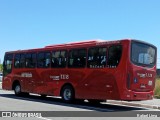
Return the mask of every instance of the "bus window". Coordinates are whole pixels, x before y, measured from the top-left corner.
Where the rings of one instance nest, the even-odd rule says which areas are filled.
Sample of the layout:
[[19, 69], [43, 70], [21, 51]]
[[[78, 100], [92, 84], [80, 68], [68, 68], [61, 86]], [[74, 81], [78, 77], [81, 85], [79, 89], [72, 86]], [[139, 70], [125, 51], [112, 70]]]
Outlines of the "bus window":
[[84, 68], [86, 65], [86, 50], [84, 49], [76, 49], [74, 50], [70, 50], [69, 54], [68, 67], [75, 68]]
[[153, 47], [149, 45], [140, 43], [138, 42], [132, 42], [131, 55], [131, 61], [136, 65], [150, 67], [154, 66], [156, 62], [156, 49]]
[[36, 66], [36, 53], [27, 53], [25, 57], [25, 62], [26, 68], [35, 68]]
[[67, 55], [66, 51], [53, 51], [52, 54], [52, 65], [51, 63], [52, 68], [62, 68], [66, 67], [66, 60], [67, 62], [66, 53]]
[[38, 61], [37, 67], [40, 68], [49, 68], [50, 66], [51, 61], [50, 60], [50, 55], [51, 57], [50, 52], [40, 52], [39, 54], [38, 52], [38, 56], [37, 60], [38, 58], [37, 63]]
[[15, 54], [14, 61], [14, 67], [16, 68], [20, 68], [20, 54]]
[[25, 66], [25, 54], [21, 54], [20, 61], [20, 68], [24, 68]]
[[120, 61], [122, 53], [122, 46], [121, 45], [117, 45], [115, 46], [111, 46], [109, 49], [109, 53], [108, 62], [107, 66], [110, 68], [116, 68], [118, 65]]
[[25, 66], [25, 54], [15, 54], [14, 61], [14, 67], [17, 68], [24, 68]]
[[6, 54], [4, 58], [3, 69], [3, 75], [5, 76], [10, 73], [11, 73], [12, 69], [12, 64], [13, 54]]
[[87, 64], [88, 68], [104, 68], [106, 65], [106, 54], [107, 48], [101, 47], [103, 48], [90, 48], [88, 52], [88, 66]]

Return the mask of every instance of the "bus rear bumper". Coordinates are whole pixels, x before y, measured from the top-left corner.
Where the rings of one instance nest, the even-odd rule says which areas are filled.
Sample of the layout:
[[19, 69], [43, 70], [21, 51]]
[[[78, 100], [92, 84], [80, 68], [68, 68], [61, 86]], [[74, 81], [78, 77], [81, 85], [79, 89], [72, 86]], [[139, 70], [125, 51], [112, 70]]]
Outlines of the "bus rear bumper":
[[153, 99], [153, 94], [154, 96], [153, 91], [147, 92], [137, 92], [133, 91], [129, 91], [123, 95], [122, 100], [132, 101], [145, 100], [149, 100]]

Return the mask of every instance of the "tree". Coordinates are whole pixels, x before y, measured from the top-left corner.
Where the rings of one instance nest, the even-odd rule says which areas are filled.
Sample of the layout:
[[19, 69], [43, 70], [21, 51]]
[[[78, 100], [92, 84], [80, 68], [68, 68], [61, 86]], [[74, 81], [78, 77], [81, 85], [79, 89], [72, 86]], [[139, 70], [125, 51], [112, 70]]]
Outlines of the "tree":
[[157, 69], [157, 77], [160, 77], [160, 69]]
[[0, 71], [4, 70], [3, 69], [3, 65], [1, 63], [0, 65]]

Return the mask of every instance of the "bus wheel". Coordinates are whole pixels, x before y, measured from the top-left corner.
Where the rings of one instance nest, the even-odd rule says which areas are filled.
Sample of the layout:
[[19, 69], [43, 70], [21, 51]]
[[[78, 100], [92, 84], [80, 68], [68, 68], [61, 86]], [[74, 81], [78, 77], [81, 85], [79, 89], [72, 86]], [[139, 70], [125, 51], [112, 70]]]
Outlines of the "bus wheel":
[[19, 83], [17, 83], [16, 85], [15, 83], [14, 90], [16, 96], [20, 96], [22, 94], [21, 89], [21, 87]]
[[62, 90], [61, 94], [63, 101], [64, 101], [68, 103], [73, 101], [75, 97], [75, 95], [73, 87], [69, 85], [67, 85], [63, 87]]

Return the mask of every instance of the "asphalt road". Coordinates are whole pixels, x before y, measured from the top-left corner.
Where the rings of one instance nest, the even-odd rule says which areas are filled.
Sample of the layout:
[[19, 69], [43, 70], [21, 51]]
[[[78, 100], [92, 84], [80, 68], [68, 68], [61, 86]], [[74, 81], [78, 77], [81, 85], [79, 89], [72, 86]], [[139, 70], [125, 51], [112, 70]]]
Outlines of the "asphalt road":
[[[26, 97], [16, 97], [13, 92], [14, 91], [8, 91], [0, 90], [0, 112], [9, 111], [19, 111], [23, 112], [28, 111], [34, 112], [41, 111], [60, 111], [62, 112], [56, 114], [66, 114], [62, 111], [74, 111], [73, 114], [70, 114], [71, 112], [69, 114], [72, 116], [77, 113], [74, 113], [75, 111], [80, 112], [86, 111], [105, 112], [117, 112], [140, 111], [152, 111], [153, 109], [142, 108], [125, 106], [120, 105], [116, 105], [104, 103], [97, 105], [90, 104], [86, 102], [78, 102], [71, 104], [65, 103], [59, 98], [55, 98], [51, 97], [41, 98], [40, 96], [36, 95], [30, 95]], [[42, 119], [48, 120], [52, 120], [54, 118], [40, 117], [36, 117], [37, 120]], [[29, 118], [29, 120], [36, 119], [34, 118]], [[17, 120], [22, 118], [15, 118]], [[59, 117], [58, 118], [59, 120]], [[77, 117], [76, 118], [77, 120]]]

